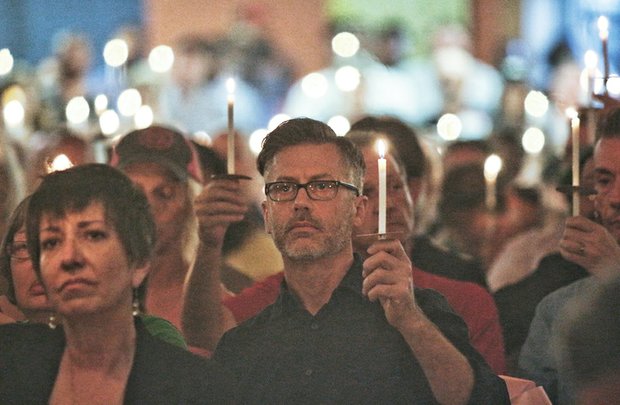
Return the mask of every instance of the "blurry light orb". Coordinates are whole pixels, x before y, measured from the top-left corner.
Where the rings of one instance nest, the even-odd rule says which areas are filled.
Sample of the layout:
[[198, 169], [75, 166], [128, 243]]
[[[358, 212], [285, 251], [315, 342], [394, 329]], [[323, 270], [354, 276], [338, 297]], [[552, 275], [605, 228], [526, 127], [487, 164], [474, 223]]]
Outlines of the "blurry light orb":
[[124, 40], [116, 38], [118, 39], [113, 39], [107, 42], [104, 48], [103, 52], [103, 56], [106, 64], [112, 67], [118, 67], [124, 64], [127, 60], [129, 51], [127, 43]]
[[341, 91], [348, 92], [353, 91], [358, 88], [360, 83], [361, 75], [358, 69], [352, 66], [343, 66], [336, 71], [335, 75], [335, 79], [336, 85]]
[[533, 90], [529, 92], [524, 101], [524, 106], [527, 113], [532, 116], [537, 117], [541, 117], [545, 115], [548, 110], [549, 105], [549, 101], [546, 95], [539, 91]]
[[138, 90], [133, 88], [122, 91], [117, 100], [117, 107], [119, 112], [124, 116], [130, 117], [136, 114], [142, 104], [142, 99], [140, 94]]
[[585, 52], [584, 57], [584, 62], [585, 68], [591, 70], [596, 68], [598, 64], [598, 54], [594, 51], [590, 49]]
[[86, 99], [82, 96], [78, 96], [71, 99], [67, 104], [65, 113], [68, 121], [73, 124], [79, 124], [85, 122], [88, 118], [90, 114], [90, 107]]
[[449, 141], [457, 139], [460, 135], [462, 130], [462, 123], [459, 117], [454, 114], [448, 113], [441, 116], [437, 123], [437, 131], [440, 137], [445, 140]]
[[134, 124], [137, 129], [141, 129], [149, 127], [153, 123], [154, 117], [153, 111], [151, 107], [147, 105], [141, 105], [134, 116]]
[[491, 154], [486, 158], [484, 165], [484, 178], [490, 181], [494, 181], [497, 177], [502, 167], [502, 161], [500, 157], [495, 154]]
[[277, 114], [271, 118], [268, 123], [268, 128], [267, 126], [268, 131], [272, 131], [273, 130], [279, 125], [283, 122], [290, 119], [289, 115], [283, 114]]
[[307, 75], [302, 79], [301, 86], [303, 93], [307, 95], [308, 97], [317, 99], [323, 97], [327, 93], [328, 87], [328, 82], [326, 78], [323, 74], [316, 72]]
[[0, 75], [5, 75], [11, 72], [12, 69], [14, 64], [14, 59], [9, 49], [7, 48], [2, 48], [4, 49], [0, 49]]
[[117, 132], [120, 126], [120, 120], [118, 114], [113, 110], [106, 110], [100, 115], [99, 119], [99, 123], [101, 130], [104, 135], [108, 136], [112, 135]]
[[155, 72], [160, 73], [164, 73], [170, 70], [174, 62], [174, 53], [171, 47], [166, 45], [160, 45], [153, 48], [150, 52], [148, 58], [148, 62], [151, 69]]
[[21, 102], [17, 100], [12, 100], [5, 105], [3, 109], [3, 114], [4, 120], [7, 126], [15, 127], [20, 125], [24, 122], [25, 114], [25, 110]]
[[529, 127], [524, 133], [522, 137], [522, 144], [523, 148], [527, 153], [532, 154], [536, 154], [541, 152], [544, 146], [545, 142], [545, 136], [542, 130], [538, 128], [534, 127]]
[[193, 133], [192, 137], [195, 142], [201, 145], [208, 146], [212, 145], [212, 141], [213, 142], [211, 137], [207, 132], [203, 131], [198, 131]]
[[342, 32], [335, 35], [332, 40], [332, 49], [338, 56], [345, 57], [350, 57], [355, 55], [358, 51], [360, 47], [360, 42], [358, 38], [353, 34], [349, 32]]
[[100, 95], [97, 95], [94, 101], [95, 113], [100, 114], [106, 110], [108, 106], [108, 100], [107, 96], [103, 94], [98, 94]]
[[269, 131], [266, 129], [262, 128], [256, 130], [250, 135], [249, 140], [249, 145], [250, 149], [254, 154], [258, 155], [262, 148], [262, 142], [264, 138], [265, 138]]
[[336, 115], [328, 120], [327, 124], [331, 127], [338, 136], [344, 136], [349, 130], [351, 126], [349, 120], [345, 117], [340, 115]]
[[614, 76], [608, 78], [607, 87], [607, 89], [610, 94], [615, 96], [620, 95], [620, 77]]

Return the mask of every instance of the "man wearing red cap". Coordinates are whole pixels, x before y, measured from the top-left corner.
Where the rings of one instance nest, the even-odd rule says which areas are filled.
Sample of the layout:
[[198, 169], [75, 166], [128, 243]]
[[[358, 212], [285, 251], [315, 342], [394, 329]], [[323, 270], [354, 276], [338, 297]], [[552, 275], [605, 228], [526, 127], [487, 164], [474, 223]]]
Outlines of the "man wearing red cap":
[[133, 131], [122, 138], [114, 149], [110, 164], [122, 170], [147, 196], [157, 226], [157, 242], [152, 260], [145, 303], [148, 313], [165, 318], [179, 328], [182, 303], [183, 282], [190, 265], [194, 259], [197, 243], [197, 226], [192, 206], [195, 197], [201, 189], [203, 178], [194, 148], [180, 133], [170, 128], [155, 126]]

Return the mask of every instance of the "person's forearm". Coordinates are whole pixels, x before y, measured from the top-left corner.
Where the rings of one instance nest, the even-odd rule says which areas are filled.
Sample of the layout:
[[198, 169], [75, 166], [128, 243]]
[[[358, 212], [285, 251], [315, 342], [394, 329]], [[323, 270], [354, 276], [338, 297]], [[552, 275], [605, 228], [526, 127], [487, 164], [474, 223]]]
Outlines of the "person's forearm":
[[438, 403], [448, 405], [467, 404], [472, 393], [474, 382], [474, 373], [466, 357], [457, 350], [452, 344], [430, 320], [420, 312], [418, 316], [413, 317], [398, 328], [421, 366], [429, 382], [432, 391]]
[[224, 332], [232, 327], [235, 323], [231, 313], [221, 304], [222, 290], [220, 276], [220, 271], [222, 260], [221, 247], [209, 246], [200, 243], [196, 259], [186, 278], [183, 301], [182, 324], [183, 333], [189, 345], [213, 351]]

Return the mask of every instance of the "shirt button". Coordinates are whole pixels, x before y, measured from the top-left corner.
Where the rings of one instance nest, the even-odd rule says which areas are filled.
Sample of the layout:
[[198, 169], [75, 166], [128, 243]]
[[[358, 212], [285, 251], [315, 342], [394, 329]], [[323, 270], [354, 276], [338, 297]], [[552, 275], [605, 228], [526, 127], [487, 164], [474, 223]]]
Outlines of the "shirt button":
[[319, 324], [316, 322], [311, 323], [311, 326], [310, 326], [312, 330], [316, 330], [319, 329]]
[[305, 370], [304, 374], [307, 376], [311, 376], [313, 372], [313, 370], [312, 369], [309, 369]]

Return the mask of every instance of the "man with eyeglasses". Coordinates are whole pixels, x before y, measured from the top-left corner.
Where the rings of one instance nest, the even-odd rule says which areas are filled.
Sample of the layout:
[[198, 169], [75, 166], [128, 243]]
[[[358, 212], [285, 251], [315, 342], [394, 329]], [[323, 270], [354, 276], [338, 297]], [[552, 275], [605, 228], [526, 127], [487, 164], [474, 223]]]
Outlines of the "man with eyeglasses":
[[[411, 263], [398, 240], [378, 240], [369, 247], [366, 261], [353, 253], [352, 228], [361, 222], [368, 200], [360, 194], [364, 172], [364, 161], [358, 149], [347, 138], [337, 137], [326, 124], [309, 119], [293, 119], [282, 124], [268, 135], [258, 158], [258, 167], [265, 180], [267, 198], [263, 205], [266, 227], [283, 256], [285, 278], [276, 302], [251, 320], [226, 333], [215, 351], [214, 358], [232, 369], [238, 379], [238, 402], [245, 403], [446, 403], [454, 404], [509, 403], [504, 383], [491, 372], [468, 342], [466, 325], [451, 311], [443, 298], [434, 291], [414, 288], [411, 277]], [[231, 209], [231, 217], [241, 214]]]

